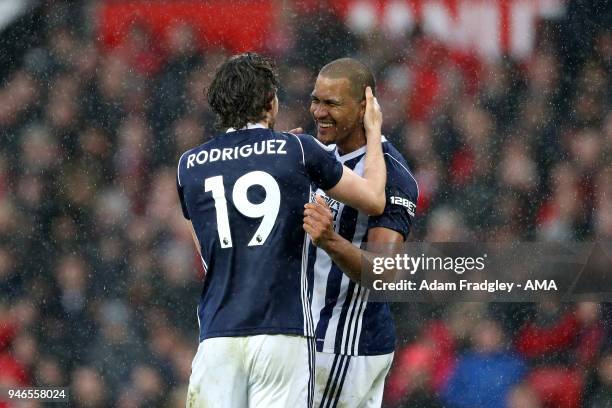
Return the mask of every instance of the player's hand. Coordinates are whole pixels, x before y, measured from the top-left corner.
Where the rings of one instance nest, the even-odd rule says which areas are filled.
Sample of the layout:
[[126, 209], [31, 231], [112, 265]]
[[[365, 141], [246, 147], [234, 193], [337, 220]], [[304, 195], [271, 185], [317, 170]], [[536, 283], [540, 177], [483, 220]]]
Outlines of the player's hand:
[[374, 96], [370, 87], [366, 87], [365, 93], [366, 101], [366, 107], [364, 115], [364, 127], [366, 131], [366, 137], [380, 137], [381, 133], [382, 125], [383, 118], [381, 109], [376, 97]]
[[287, 132], [294, 134], [303, 134], [304, 132], [303, 128], [302, 127], [298, 127], [290, 130]]
[[318, 247], [325, 249], [326, 245], [334, 236], [333, 221], [333, 217], [332, 213], [324, 199], [317, 194], [315, 198], [316, 203], [308, 203], [305, 205], [303, 225], [304, 230], [309, 234], [314, 244]]

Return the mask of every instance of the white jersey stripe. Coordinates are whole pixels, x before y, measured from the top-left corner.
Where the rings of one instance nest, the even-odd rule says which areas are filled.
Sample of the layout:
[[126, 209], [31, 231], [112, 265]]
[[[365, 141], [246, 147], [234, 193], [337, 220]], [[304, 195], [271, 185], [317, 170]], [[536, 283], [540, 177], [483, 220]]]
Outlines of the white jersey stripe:
[[[367, 355], [391, 352], [394, 346], [394, 332], [388, 305], [369, 302], [369, 290], [353, 282], [336, 267], [325, 252], [311, 249], [309, 266], [314, 269], [315, 283], [314, 293], [319, 294], [312, 306], [316, 321], [315, 331], [319, 337], [316, 351], [344, 355]], [[382, 217], [370, 218], [351, 208], [344, 210], [342, 215], [336, 212], [336, 231], [357, 247], [361, 247], [366, 237], [368, 225], [393, 225], [409, 232], [410, 220], [394, 216], [392, 206], [388, 206]], [[389, 143], [384, 143], [383, 147], [388, 175], [386, 193], [394, 193], [408, 197], [416, 204], [415, 192], [418, 196], [418, 187], [400, 153]], [[365, 148], [361, 148], [340, 157], [336, 149], [336, 157], [359, 175], [363, 175]], [[381, 345], [374, 344], [369, 340], [374, 337], [381, 340]]]
[[[323, 347], [324, 350], [334, 350], [336, 333], [338, 328], [340, 313], [336, 313], [336, 308], [342, 308], [347, 294], [347, 287], [349, 279], [344, 273], [342, 277], [341, 287], [337, 302], [334, 307], [334, 311], [328, 325], [325, 335], [325, 339]], [[340, 203], [337, 218], [338, 221], [335, 227], [336, 232], [339, 232], [340, 222], [344, 208], [344, 204]], [[331, 259], [329, 263], [329, 268], [325, 269], [325, 273], [323, 275], [325, 279], [325, 286], [327, 283], [327, 279], [328, 273], [331, 267]], [[329, 259], [329, 256], [324, 252], [322, 250], [320, 254], [317, 250], [317, 261], [320, 255]], [[325, 293], [323, 293], [323, 302], [325, 302]], [[317, 271], [315, 268], [315, 274]]]
[[[349, 286], [351, 282], [349, 278], [343, 274], [341, 279], [340, 290], [332, 315], [327, 327], [323, 348], [324, 352], [334, 352], [339, 344], [341, 353], [348, 354], [357, 354], [358, 343], [355, 338], [359, 336], [357, 332], [362, 326], [362, 319], [365, 308], [364, 289], [358, 285], [354, 285], [351, 298], [347, 308], [347, 313], [341, 329], [339, 327], [342, 310], [345, 306]], [[316, 314], [315, 325], [320, 322], [320, 314], [325, 304], [325, 290], [327, 281], [321, 286], [323, 276], [326, 280], [332, 264], [328, 255], [321, 250], [317, 250], [315, 264], [314, 263], [315, 276], [320, 278], [315, 284], [315, 290], [322, 291], [314, 297], [312, 307]], [[367, 231], [367, 215], [359, 213], [357, 217], [352, 243], [357, 246], [361, 245]], [[356, 173], [362, 175], [364, 170], [365, 155], [356, 164], [352, 170]], [[340, 204], [335, 226], [336, 232], [339, 232], [344, 205]], [[358, 156], [360, 152], [356, 155], [337, 156], [342, 162]], [[343, 331], [338, 345], [336, 340], [338, 329]]]
[[353, 332], [349, 335], [351, 336], [350, 341], [351, 341], [349, 349], [349, 353], [357, 353], [357, 343], [356, 341], [358, 334], [357, 330], [361, 325], [360, 319], [362, 316], [365, 309], [366, 295], [366, 289], [360, 286], [361, 289], [360, 294], [360, 299], [359, 306], [355, 320], [355, 324], [353, 330]]
[[[340, 340], [340, 347], [341, 353], [348, 353], [350, 349], [351, 339], [353, 332], [352, 328], [357, 326], [355, 319], [359, 318], [357, 311], [362, 302], [360, 286], [356, 284], [353, 289], [353, 294], [350, 302], [348, 306], [348, 312], [344, 322], [344, 326], [342, 329], [342, 337]], [[358, 213], [354, 234], [353, 232], [353, 244], [361, 245], [364, 236], [367, 229], [367, 223], [368, 217]], [[337, 307], [342, 308], [345, 302], [347, 292], [350, 281], [346, 275], [342, 275], [341, 292], [344, 292], [344, 299], [338, 299]], [[328, 336], [333, 349], [336, 343], [336, 330], [330, 331], [331, 320], [327, 330], [325, 342], [327, 344]], [[365, 163], [365, 156], [363, 156], [354, 167], [353, 171], [359, 175], [363, 174]], [[342, 313], [337, 313], [338, 321]], [[332, 322], [336, 316], [332, 316]]]
[[302, 154], [303, 164], [305, 167], [305, 156], [303, 146], [301, 141], [297, 135], [288, 132], [288, 134], [290, 134], [296, 138], [300, 146]]
[[[367, 289], [363, 288], [360, 293], [359, 306], [359, 311], [355, 317], [354, 331], [349, 333], [351, 342], [347, 353], [357, 355], [358, 342], [357, 339], [360, 335], [361, 330], [363, 313], [365, 310], [366, 297], [364, 295]], [[359, 213], [356, 223], [356, 227], [352, 243], [354, 246], [360, 247], [367, 231], [368, 216], [362, 213]]]
[[[313, 319], [315, 328], [317, 326], [320, 319], [321, 311], [325, 305], [326, 285], [327, 276], [322, 277], [315, 273], [314, 276], [312, 301]], [[330, 270], [332, 263], [330, 257], [324, 256], [324, 252], [321, 248], [316, 248], [316, 259], [314, 265], [315, 271], [320, 270]], [[318, 281], [323, 278], [326, 282], [320, 282]]]
[[412, 174], [404, 165], [391, 155], [388, 153], [386, 153], [384, 154], [392, 159], [403, 168], [406, 172], [413, 180], [415, 184], [417, 192], [417, 198], [419, 194], [419, 191], [418, 184], [416, 179]]
[[196, 306], [196, 313], [198, 325], [198, 329], [199, 328], [201, 327], [201, 323], [199, 313], [199, 306], [200, 305]]
[[[349, 337], [352, 333], [351, 327], [356, 327], [358, 323], [354, 320], [357, 319], [359, 314], [355, 312], [356, 308], [361, 305], [362, 300], [360, 288], [360, 285], [355, 285], [352, 298], [349, 307], [349, 313], [345, 321], [340, 345], [342, 353], [349, 353], [350, 347], [350, 341]], [[360, 246], [367, 230], [367, 223], [368, 217], [360, 212], [357, 218], [356, 225], [352, 241], [353, 245]], [[363, 156], [355, 166], [353, 171], [357, 174], [362, 175], [364, 170], [365, 160], [365, 156]], [[349, 345], [347, 350], [347, 344]]]
[[306, 233], [304, 235], [304, 241], [302, 254], [301, 271], [301, 290], [304, 324], [304, 336], [314, 336], [314, 328], [312, 320], [312, 314], [310, 306], [311, 304], [308, 295], [308, 286], [307, 271], [308, 253], [309, 239]]
[[[314, 325], [312, 319], [311, 299], [309, 298], [308, 291], [308, 279], [307, 275], [308, 267], [308, 258], [310, 239], [307, 233], [304, 233], [301, 264], [301, 296], [303, 312], [304, 331], [304, 335], [308, 337], [314, 336]], [[312, 195], [312, 188], [309, 188], [308, 198]], [[295, 137], [299, 140], [299, 138]]]
[[354, 323], [354, 319], [357, 315], [356, 310], [360, 303], [360, 299], [361, 285], [354, 285], [353, 290], [353, 294], [348, 308], [348, 312], [346, 317], [341, 340], [341, 354], [347, 354], [348, 350], [350, 344], [349, 339], [351, 332], [351, 327]]
[[182, 159], [187, 152], [186, 150], [180, 157], [177, 166], [177, 181], [179, 186], [182, 187], [182, 185], [180, 179], [180, 164]]
[[362, 303], [363, 307], [361, 308], [359, 316], [357, 318], [358, 323], [356, 329], [356, 334], [354, 340], [354, 344], [352, 350], [352, 355], [358, 355], [358, 347], [360, 340], [362, 332], [363, 317], [367, 304], [370, 290], [364, 288], [362, 295]]

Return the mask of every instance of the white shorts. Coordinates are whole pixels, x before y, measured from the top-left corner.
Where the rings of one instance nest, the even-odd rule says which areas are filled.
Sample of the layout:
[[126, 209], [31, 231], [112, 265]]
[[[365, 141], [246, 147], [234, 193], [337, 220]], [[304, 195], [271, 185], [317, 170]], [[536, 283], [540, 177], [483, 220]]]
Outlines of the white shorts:
[[186, 408], [240, 408], [249, 407], [308, 408], [312, 407], [314, 380], [314, 341], [305, 337], [286, 335], [257, 335], [241, 337], [220, 337], [207, 339], [201, 342], [192, 364], [192, 371], [189, 383]]
[[390, 369], [393, 359], [394, 353], [384, 355], [366, 356], [348, 356], [336, 354], [317, 352], [316, 357], [315, 382], [315, 401], [314, 406], [323, 408], [332, 407], [348, 407], [353, 408], [368, 407], [380, 407], [382, 403], [385, 379]]

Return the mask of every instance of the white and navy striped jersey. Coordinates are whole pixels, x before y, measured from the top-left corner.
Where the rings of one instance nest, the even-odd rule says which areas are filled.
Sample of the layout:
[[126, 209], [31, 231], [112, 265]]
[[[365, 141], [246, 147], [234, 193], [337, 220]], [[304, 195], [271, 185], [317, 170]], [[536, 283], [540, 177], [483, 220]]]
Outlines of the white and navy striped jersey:
[[222, 134], [182, 155], [178, 162], [177, 186], [184, 216], [191, 221], [200, 244], [203, 263], [206, 273], [198, 308], [201, 341], [213, 337], [248, 336], [262, 334], [291, 334], [312, 337], [314, 333], [309, 305], [310, 281], [306, 269], [307, 254], [306, 249], [307, 238], [303, 230], [303, 206], [309, 199], [313, 183], [323, 189], [334, 187], [342, 176], [342, 166], [331, 150], [311, 136], [276, 132], [253, 124], [250, 128]]
[[[337, 267], [326, 252], [310, 244], [308, 265], [309, 271], [313, 271], [314, 281], [312, 300], [312, 306], [317, 351], [347, 355], [378, 355], [392, 353], [395, 347], [395, 330], [388, 303], [368, 302], [369, 290], [354, 282]], [[383, 138], [383, 149], [387, 170], [387, 184], [385, 190], [387, 202], [383, 215], [370, 217], [327, 196], [320, 190], [316, 191], [326, 199], [334, 216], [334, 227], [336, 232], [357, 246], [362, 246], [367, 240], [367, 232], [369, 228], [382, 227], [391, 229], [401, 233], [406, 239], [411, 227], [418, 195], [418, 188], [405, 160], [391, 144]], [[358, 174], [363, 175], [366, 146], [340, 157], [336, 149], [338, 159]]]

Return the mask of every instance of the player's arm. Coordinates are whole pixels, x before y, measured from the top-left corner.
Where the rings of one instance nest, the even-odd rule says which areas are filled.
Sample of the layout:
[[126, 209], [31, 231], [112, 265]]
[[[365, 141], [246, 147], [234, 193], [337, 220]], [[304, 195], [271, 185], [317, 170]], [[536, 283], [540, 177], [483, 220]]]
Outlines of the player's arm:
[[202, 258], [201, 247], [198, 239], [194, 229], [193, 224], [189, 221], [184, 222], [189, 225], [189, 227], [193, 240], [195, 246], [200, 258]]
[[[310, 236], [314, 244], [328, 253], [333, 262], [353, 281], [360, 283], [363, 261], [370, 264], [377, 254], [363, 250], [344, 238], [333, 230], [333, 216], [322, 197], [316, 196], [316, 203], [306, 203], [304, 214], [304, 229]], [[376, 227], [368, 230], [367, 243], [388, 244], [390, 249], [394, 244], [400, 244], [404, 242], [403, 235], [391, 229], [382, 227]]]
[[366, 108], [364, 116], [364, 124], [367, 142], [363, 177], [359, 176], [344, 165], [342, 176], [337, 184], [329, 189], [325, 190], [328, 195], [369, 215], [380, 215], [384, 210], [386, 202], [385, 193], [386, 178], [387, 174], [383, 154], [381, 141], [382, 113], [379, 105], [370, 87], [366, 87]]
[[189, 228], [197, 251], [200, 257], [202, 258], [201, 247], [193, 226], [187, 207], [184, 196], [183, 189], [180, 182], [180, 162], [183, 156], [179, 160], [179, 166], [177, 170], [177, 190], [182, 211], [184, 219], [185, 228]]

